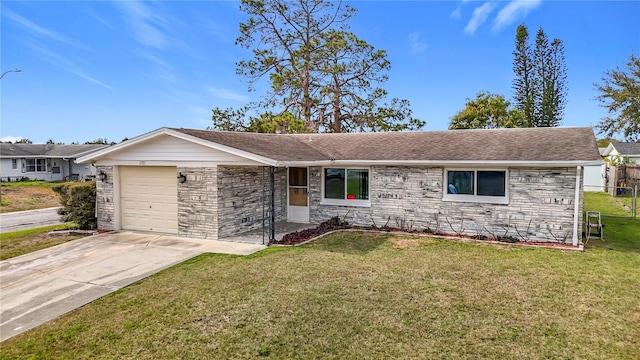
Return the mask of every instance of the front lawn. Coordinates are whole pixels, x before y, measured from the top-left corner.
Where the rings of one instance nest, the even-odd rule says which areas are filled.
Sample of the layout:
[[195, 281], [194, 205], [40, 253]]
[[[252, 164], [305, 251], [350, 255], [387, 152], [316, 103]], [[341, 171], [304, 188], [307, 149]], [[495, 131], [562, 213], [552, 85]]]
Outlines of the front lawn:
[[69, 223], [22, 230], [5, 233], [0, 233], [0, 260], [3, 260], [53, 246], [72, 240], [79, 238], [79, 236], [60, 236], [56, 237], [48, 236], [48, 233], [55, 230], [62, 230], [75, 228], [77, 224]]
[[[0, 357], [4, 359], [23, 358], [133, 358], [140, 359], [185, 358], [244, 359], [265, 356], [276, 359], [510, 358], [640, 359], [640, 298], [638, 294], [640, 253], [597, 249], [579, 252], [476, 243], [351, 232], [333, 234], [299, 248], [271, 248], [249, 257], [204, 255], [164, 271], [0, 344]], [[633, 241], [638, 248], [640, 238]]]
[[0, 203], [0, 213], [29, 210], [44, 208], [55, 207], [60, 206], [60, 198], [51, 188], [58, 183], [41, 181], [23, 181], [19, 182], [1, 182], [0, 187], [1, 200]]

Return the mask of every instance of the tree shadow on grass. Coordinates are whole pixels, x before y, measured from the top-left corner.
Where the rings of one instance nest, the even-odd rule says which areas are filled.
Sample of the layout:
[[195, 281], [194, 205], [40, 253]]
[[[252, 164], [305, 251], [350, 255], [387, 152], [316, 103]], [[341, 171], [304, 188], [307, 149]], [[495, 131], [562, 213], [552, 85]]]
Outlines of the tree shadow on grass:
[[382, 234], [370, 233], [359, 231], [340, 231], [322, 237], [303, 246], [331, 252], [336, 252], [355, 255], [364, 255], [376, 249], [386, 242], [390, 235]]

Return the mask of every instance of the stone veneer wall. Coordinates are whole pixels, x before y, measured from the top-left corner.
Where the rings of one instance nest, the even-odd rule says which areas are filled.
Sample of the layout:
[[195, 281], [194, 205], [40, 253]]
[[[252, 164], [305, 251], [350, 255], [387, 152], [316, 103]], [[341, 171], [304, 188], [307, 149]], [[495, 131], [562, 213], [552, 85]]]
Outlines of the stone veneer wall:
[[97, 166], [96, 170], [96, 174], [103, 172], [108, 176], [105, 182], [103, 182], [98, 179], [96, 181], [96, 186], [97, 228], [101, 230], [115, 230], [115, 216], [114, 193], [114, 175], [113, 166]]
[[178, 219], [178, 232], [180, 236], [192, 237], [202, 239], [218, 239], [218, 202], [217, 195], [218, 191], [217, 168], [213, 167], [208, 167], [204, 168], [178, 167], [177, 172], [185, 175], [187, 179], [185, 183], [177, 183]]
[[[219, 166], [217, 183], [218, 187], [218, 237], [222, 238], [235, 235], [239, 233], [262, 228], [263, 224], [263, 202], [265, 212], [268, 211], [269, 195], [269, 167], [253, 166]], [[275, 216], [277, 222], [286, 219], [286, 169], [277, 167], [275, 179]], [[269, 213], [265, 213], [265, 226], [268, 226]]]
[[[350, 223], [367, 226], [374, 223], [380, 227], [386, 224], [391, 227], [436, 230], [440, 233], [493, 236], [510, 236], [519, 240], [559, 242], [572, 243], [576, 168], [509, 168], [509, 205], [442, 201], [443, 168], [427, 167], [379, 166], [370, 169], [370, 190], [371, 208], [321, 205], [321, 167], [311, 167], [309, 172], [310, 190], [310, 222], [319, 223], [337, 215], [346, 216]], [[579, 231], [581, 240], [582, 219], [580, 215]]]

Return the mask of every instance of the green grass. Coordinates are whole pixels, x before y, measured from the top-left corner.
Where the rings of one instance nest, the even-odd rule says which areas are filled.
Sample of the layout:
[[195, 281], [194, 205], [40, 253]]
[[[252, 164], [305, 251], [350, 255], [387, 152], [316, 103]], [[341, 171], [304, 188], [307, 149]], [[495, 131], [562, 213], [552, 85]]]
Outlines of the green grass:
[[631, 216], [632, 201], [632, 197], [613, 197], [603, 192], [584, 192], [584, 207], [585, 211], [598, 211], [604, 214], [622, 216]]
[[35, 251], [60, 244], [64, 242], [78, 238], [78, 236], [68, 237], [49, 237], [45, 235], [51, 231], [75, 228], [77, 226], [72, 223], [67, 223], [17, 231], [0, 234], [0, 261]]
[[28, 181], [10, 182], [1, 182], [0, 186], [10, 188], [34, 188], [32, 187], [41, 188], [45, 188], [49, 189], [62, 182], [49, 182], [43, 181], [36, 180], [32, 181]]
[[597, 239], [591, 238], [586, 245], [587, 249], [592, 249], [596, 248], [614, 250], [640, 252], [640, 217], [632, 218], [630, 210], [632, 198], [612, 197], [605, 193], [597, 193], [585, 192], [584, 199], [584, 207], [585, 211], [597, 211], [601, 213], [601, 219], [604, 226], [604, 239]]
[[640, 282], [640, 253], [594, 249], [585, 253], [554, 250], [349, 232], [333, 234], [299, 248], [271, 248], [249, 257], [214, 255], [203, 255], [155, 275], [0, 344], [1, 359], [102, 358], [133, 358], [140, 359], [185, 358], [238, 359], [268, 357], [274, 359], [501, 358], [640, 359], [640, 299], [636, 290]]

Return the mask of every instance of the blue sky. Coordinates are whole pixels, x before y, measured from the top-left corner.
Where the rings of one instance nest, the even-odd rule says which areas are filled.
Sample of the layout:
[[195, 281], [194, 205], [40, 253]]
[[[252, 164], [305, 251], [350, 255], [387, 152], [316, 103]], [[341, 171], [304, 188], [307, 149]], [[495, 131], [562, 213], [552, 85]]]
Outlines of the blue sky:
[[[164, 126], [194, 128], [205, 128], [211, 124], [211, 108], [240, 107], [259, 97], [261, 87], [250, 93], [247, 85], [235, 72], [235, 62], [250, 58], [250, 52], [235, 45], [239, 23], [246, 19], [235, 1], [167, 1], [145, 2], [123, 1], [1, 1], [1, 36], [0, 71], [22, 68], [22, 73], [9, 73], [0, 81], [1, 101], [0, 139], [28, 138], [37, 143], [53, 140], [68, 143], [104, 138], [118, 142]], [[562, 126], [594, 126], [606, 113], [593, 98], [597, 95], [593, 83], [599, 81], [607, 69], [623, 66], [631, 53], [640, 54], [640, 1], [357, 1], [349, 3], [358, 9], [358, 15], [351, 22], [351, 31], [377, 48], [386, 50], [392, 66], [386, 86], [390, 96], [409, 99], [415, 116], [427, 122], [424, 130], [446, 130], [451, 116], [464, 107], [465, 101], [483, 90], [511, 97], [512, 67], [515, 28], [524, 21], [533, 37], [540, 26], [550, 37], [564, 40], [568, 77], [568, 101]]]

